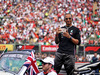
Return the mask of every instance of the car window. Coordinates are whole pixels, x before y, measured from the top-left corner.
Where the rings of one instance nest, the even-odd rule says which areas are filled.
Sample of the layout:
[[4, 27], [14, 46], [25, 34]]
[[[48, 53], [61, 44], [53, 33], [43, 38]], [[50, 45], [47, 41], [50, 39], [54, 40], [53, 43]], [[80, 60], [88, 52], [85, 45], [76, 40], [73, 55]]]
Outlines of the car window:
[[29, 55], [19, 54], [7, 54], [3, 55], [0, 59], [0, 70], [2, 70], [9, 71], [14, 73], [18, 73], [18, 72], [21, 68], [26, 59]]

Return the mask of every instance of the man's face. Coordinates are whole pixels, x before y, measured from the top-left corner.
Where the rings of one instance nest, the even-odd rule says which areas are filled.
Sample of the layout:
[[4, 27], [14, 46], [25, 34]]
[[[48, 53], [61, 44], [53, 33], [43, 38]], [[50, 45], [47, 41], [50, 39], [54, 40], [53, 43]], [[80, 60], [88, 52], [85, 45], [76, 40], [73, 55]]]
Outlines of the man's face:
[[70, 26], [72, 23], [72, 19], [71, 14], [66, 14], [65, 17], [65, 21], [67, 26]]
[[97, 57], [97, 53], [95, 53], [94, 56]]
[[42, 68], [45, 73], [48, 69], [52, 68], [51, 67], [50, 64], [46, 63], [42, 63]]

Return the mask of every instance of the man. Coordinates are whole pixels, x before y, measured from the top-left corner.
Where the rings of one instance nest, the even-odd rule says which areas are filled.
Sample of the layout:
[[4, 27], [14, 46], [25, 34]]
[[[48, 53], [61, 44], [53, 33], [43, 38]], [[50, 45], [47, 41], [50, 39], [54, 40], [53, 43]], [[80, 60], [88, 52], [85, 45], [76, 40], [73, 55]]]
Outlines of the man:
[[[95, 63], [99, 61], [97, 55], [97, 53], [94, 53], [94, 56], [92, 58], [91, 63]], [[98, 67], [95, 71], [95, 75], [99, 75], [99, 69]]]
[[42, 67], [43, 71], [36, 75], [57, 75], [56, 71], [53, 70], [52, 66], [54, 65], [54, 61], [53, 58], [49, 57], [44, 58], [46, 59], [40, 60], [42, 63]]
[[[54, 68], [55, 69], [58, 74], [60, 70], [63, 64], [64, 64], [65, 69], [67, 73], [67, 75], [73, 75], [74, 68], [75, 62], [74, 52], [76, 45], [79, 45], [81, 41], [80, 38], [80, 30], [76, 27], [72, 26], [72, 15], [68, 13], [69, 14], [65, 14], [65, 15], [64, 19], [65, 17], [66, 26], [62, 27], [63, 28], [58, 28], [56, 31], [56, 35], [55, 40], [56, 44], [59, 44], [59, 47], [56, 53], [55, 53]], [[64, 29], [64, 30], [60, 30], [63, 29]], [[66, 32], [65, 30], [66, 29]]]
[[94, 63], [98, 61], [97, 54], [98, 53], [94, 53], [94, 57], [93, 55], [91, 63]]

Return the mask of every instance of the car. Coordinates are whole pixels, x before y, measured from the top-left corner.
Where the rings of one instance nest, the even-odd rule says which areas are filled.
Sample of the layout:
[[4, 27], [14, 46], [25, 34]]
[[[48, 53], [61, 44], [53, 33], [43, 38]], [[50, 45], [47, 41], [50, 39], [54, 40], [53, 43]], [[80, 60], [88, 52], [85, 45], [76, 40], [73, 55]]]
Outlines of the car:
[[[28, 67], [24, 66], [23, 65], [28, 56], [30, 55], [31, 51], [23, 50], [25, 51], [15, 51], [7, 52], [2, 55], [1, 54], [0, 61], [0, 75], [25, 75], [27, 68]], [[66, 75], [66, 73], [64, 69], [65, 68], [61, 69], [60, 74], [58, 75]], [[42, 65], [38, 65], [38, 68], [41, 73], [42, 70]], [[36, 61], [39, 62], [39, 60]]]
[[30, 54], [30, 52], [20, 51], [10, 51], [12, 52], [7, 52], [3, 54], [0, 58], [0, 75], [24, 75], [27, 68], [28, 67], [23, 66], [24, 63], [26, 59]]
[[24, 49], [22, 50], [17, 50], [20, 51], [24, 51], [33, 52], [31, 51], [35, 52], [35, 50], [33, 49]]

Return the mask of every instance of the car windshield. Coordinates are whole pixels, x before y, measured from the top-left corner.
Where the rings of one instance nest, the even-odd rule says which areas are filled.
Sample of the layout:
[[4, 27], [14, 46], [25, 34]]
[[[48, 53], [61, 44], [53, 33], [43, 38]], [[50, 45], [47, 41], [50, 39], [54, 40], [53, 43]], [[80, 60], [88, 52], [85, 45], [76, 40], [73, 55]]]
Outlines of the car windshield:
[[3, 70], [9, 72], [18, 73], [18, 72], [21, 68], [23, 64], [28, 56], [29, 55], [21, 54], [7, 54], [3, 55], [0, 59], [0, 70]]

